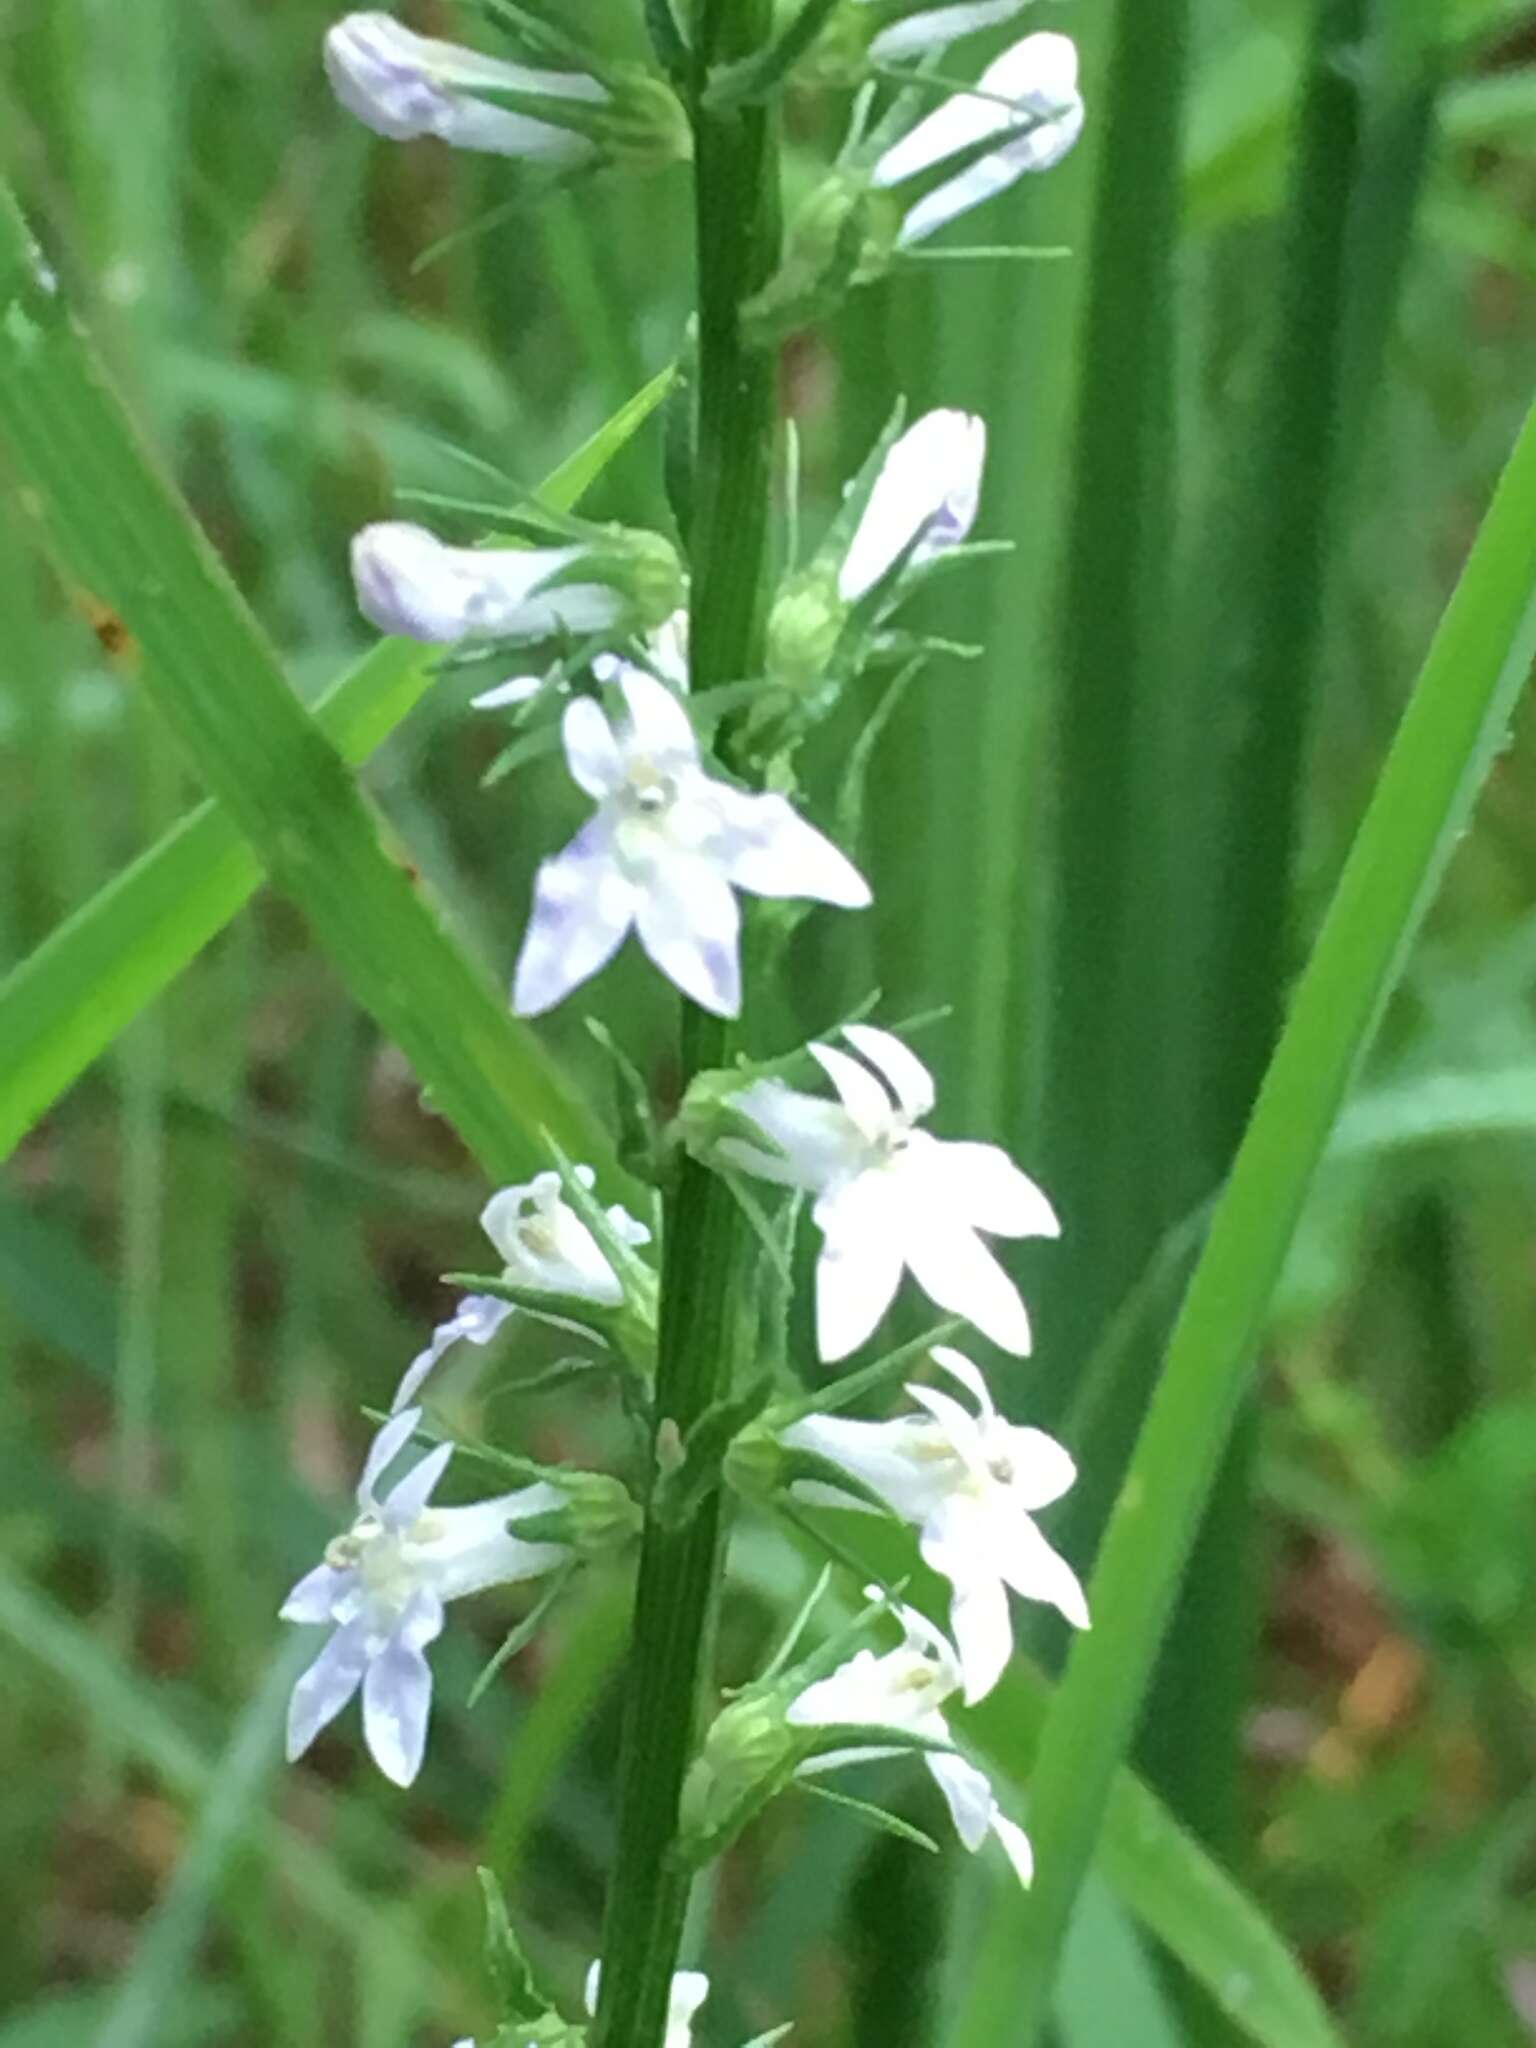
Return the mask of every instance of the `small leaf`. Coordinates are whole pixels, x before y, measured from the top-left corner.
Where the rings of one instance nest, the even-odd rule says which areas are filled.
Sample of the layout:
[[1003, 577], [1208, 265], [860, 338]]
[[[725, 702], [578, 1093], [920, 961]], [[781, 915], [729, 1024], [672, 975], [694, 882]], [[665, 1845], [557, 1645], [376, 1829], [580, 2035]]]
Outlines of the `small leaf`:
[[795, 1780], [798, 1789], [845, 1809], [868, 1825], [936, 1855], [940, 1852], [937, 1844], [926, 1833], [877, 1805], [831, 1789], [808, 1780]]
[[568, 1570], [555, 1575], [538, 1601], [526, 1617], [513, 1627], [474, 1682], [467, 1699], [468, 1708], [474, 1708], [503, 1667], [533, 1639], [556, 1600], [564, 1591], [571, 1575]]

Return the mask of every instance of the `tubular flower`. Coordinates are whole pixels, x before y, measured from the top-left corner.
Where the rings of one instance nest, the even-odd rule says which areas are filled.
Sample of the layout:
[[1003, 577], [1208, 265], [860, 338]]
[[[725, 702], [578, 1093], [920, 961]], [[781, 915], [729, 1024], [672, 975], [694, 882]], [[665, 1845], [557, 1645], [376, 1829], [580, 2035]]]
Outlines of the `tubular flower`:
[[610, 98], [602, 83], [582, 73], [536, 70], [418, 34], [381, 11], [350, 14], [328, 31], [324, 46], [325, 69], [340, 104], [373, 131], [393, 141], [433, 135], [451, 146], [563, 165], [593, 154], [593, 142], [570, 128], [495, 103], [495, 95], [602, 105]]
[[[1007, 1588], [1056, 1607], [1073, 1626], [1089, 1626], [1087, 1603], [1076, 1575], [1037, 1528], [1032, 1515], [1067, 1492], [1077, 1477], [1071, 1456], [1045, 1432], [1011, 1424], [996, 1411], [981, 1372], [958, 1351], [936, 1345], [931, 1356], [977, 1401], [976, 1415], [941, 1391], [913, 1384], [906, 1391], [928, 1412], [875, 1423], [830, 1416], [810, 1416], [784, 1429], [782, 1440], [842, 1467], [883, 1499], [897, 1516], [919, 1529], [924, 1562], [953, 1583], [951, 1623], [969, 1705], [984, 1697], [998, 1681], [1013, 1651]], [[857, 1507], [865, 1503], [804, 1481], [797, 1490]]]
[[431, 644], [450, 644], [465, 638], [537, 641], [562, 633], [602, 632], [622, 624], [629, 609], [624, 592], [607, 582], [557, 581], [582, 564], [589, 551], [582, 546], [474, 549], [447, 546], [424, 527], [407, 522], [382, 522], [361, 529], [352, 543], [351, 565], [359, 609], [380, 631]]
[[[692, 2022], [709, 1993], [709, 1979], [703, 1972], [682, 1970], [673, 1974], [663, 2048], [692, 2048]], [[594, 1960], [587, 1974], [584, 1997], [587, 2013], [596, 2014], [601, 1981], [601, 1962]]]
[[[586, 1225], [563, 1198], [559, 1173], [547, 1170], [530, 1183], [499, 1190], [483, 1208], [480, 1224], [504, 1262], [502, 1277], [509, 1282], [616, 1307], [623, 1299], [623, 1287]], [[394, 1396], [393, 1411], [407, 1407], [442, 1356], [459, 1340], [488, 1344], [515, 1307], [499, 1297], [473, 1295], [462, 1298], [453, 1317], [435, 1328], [431, 1341], [409, 1366]], [[637, 1247], [650, 1241], [650, 1231], [617, 1203], [607, 1210], [607, 1220], [620, 1238]], [[596, 1183], [592, 1168], [578, 1165], [576, 1175], [588, 1189]]]
[[419, 1460], [381, 1498], [378, 1486], [422, 1418], [418, 1408], [393, 1416], [374, 1440], [356, 1493], [359, 1513], [350, 1530], [328, 1545], [325, 1561], [295, 1584], [281, 1610], [283, 1619], [310, 1624], [334, 1623], [334, 1633], [294, 1687], [288, 1716], [287, 1755], [299, 1758], [362, 1687], [365, 1741], [381, 1771], [399, 1786], [412, 1784], [421, 1766], [433, 1685], [425, 1651], [442, 1631], [445, 1603], [488, 1587], [541, 1576], [562, 1564], [571, 1553], [564, 1543], [524, 1542], [511, 1533], [509, 1523], [565, 1507], [566, 1493], [548, 1481], [465, 1507], [433, 1508], [429, 1499], [452, 1454], [452, 1445], [441, 1445]]
[[898, 564], [916, 565], [966, 540], [977, 516], [986, 448], [986, 428], [983, 419], [954, 409], [937, 409], [922, 416], [896, 440], [885, 457], [843, 561], [838, 578], [838, 594], [846, 605], [856, 603]]
[[782, 795], [749, 793], [706, 775], [686, 712], [673, 694], [653, 677], [626, 663], [617, 674], [628, 720], [615, 728], [593, 700], [577, 699], [564, 712], [564, 740], [571, 777], [599, 804], [596, 814], [561, 853], [542, 863], [536, 880], [533, 916], [516, 968], [512, 1005], [520, 1015], [542, 1014], [605, 965], [633, 927], [650, 958], [686, 996], [718, 1015], [740, 1012], [739, 913], [733, 889], [774, 897], [805, 897], [858, 908], [872, 900], [867, 883], [832, 843], [799, 817]]
[[838, 1092], [838, 1103], [800, 1093], [774, 1079], [751, 1082], [729, 1099], [779, 1149], [773, 1153], [735, 1137], [717, 1141], [721, 1158], [759, 1176], [814, 1193], [813, 1219], [825, 1237], [817, 1268], [817, 1326], [819, 1355], [829, 1363], [847, 1357], [872, 1334], [896, 1293], [904, 1267], [939, 1307], [967, 1318], [1002, 1348], [1022, 1356], [1030, 1350], [1030, 1326], [1020, 1294], [977, 1232], [1014, 1237], [1057, 1235], [1060, 1227], [1045, 1194], [996, 1145], [942, 1141], [916, 1127], [935, 1105], [933, 1079], [913, 1053], [889, 1032], [852, 1024], [843, 1033], [868, 1065], [822, 1043], [808, 1048]]
[[[891, 1731], [891, 1743], [830, 1752], [799, 1767], [803, 1776], [901, 1753], [904, 1735], [947, 1744], [952, 1740], [942, 1709], [961, 1684], [959, 1660], [948, 1640], [917, 1611], [901, 1605], [893, 1610], [906, 1632], [902, 1646], [879, 1655], [865, 1648], [829, 1676], [808, 1686], [786, 1709], [790, 1725], [809, 1728], [857, 1724]], [[955, 1753], [924, 1750], [922, 1759], [942, 1791], [963, 1846], [974, 1853], [991, 1833], [1000, 1843], [1023, 1884], [1031, 1882], [1034, 1861], [1025, 1831], [1002, 1813], [986, 1775]]]
[[[913, 245], [1026, 174], [1050, 169], [1069, 152], [1081, 132], [1085, 114], [1077, 83], [1077, 52], [1069, 37], [1040, 31], [1011, 46], [984, 71], [974, 92], [956, 93], [883, 153], [874, 169], [873, 184], [891, 189], [962, 153], [974, 159], [907, 211], [897, 235], [898, 247]], [[999, 146], [974, 157], [975, 150], [997, 137]]]

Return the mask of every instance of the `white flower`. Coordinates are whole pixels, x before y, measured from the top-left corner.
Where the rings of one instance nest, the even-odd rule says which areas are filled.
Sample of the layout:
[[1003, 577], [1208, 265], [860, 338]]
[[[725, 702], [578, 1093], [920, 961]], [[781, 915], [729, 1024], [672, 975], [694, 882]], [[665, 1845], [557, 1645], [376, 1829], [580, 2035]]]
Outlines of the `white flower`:
[[328, 1545], [325, 1561], [295, 1584], [281, 1610], [283, 1619], [310, 1624], [334, 1623], [335, 1632], [293, 1688], [288, 1721], [287, 1755], [297, 1759], [362, 1686], [365, 1740], [379, 1768], [397, 1785], [410, 1785], [421, 1766], [430, 1708], [432, 1678], [424, 1651], [442, 1630], [445, 1602], [497, 1585], [537, 1577], [559, 1566], [570, 1553], [563, 1543], [528, 1543], [509, 1533], [508, 1522], [557, 1510], [566, 1504], [565, 1492], [547, 1481], [465, 1507], [432, 1508], [429, 1499], [452, 1454], [452, 1445], [441, 1445], [414, 1463], [381, 1499], [377, 1490], [385, 1472], [404, 1448], [422, 1417], [420, 1409], [408, 1409], [383, 1425], [371, 1449], [356, 1493], [360, 1513], [349, 1531]]
[[924, 10], [907, 16], [877, 32], [869, 47], [869, 55], [875, 62], [888, 64], [941, 52], [957, 40], [1012, 18], [1032, 0], [962, 0], [962, 4]]
[[543, 1013], [607, 963], [633, 926], [650, 958], [688, 997], [714, 1013], [734, 1017], [740, 1009], [739, 912], [732, 889], [779, 897], [811, 897], [849, 908], [870, 902], [869, 886], [832, 843], [798, 816], [782, 795], [747, 793], [706, 775], [685, 709], [661, 682], [626, 664], [617, 678], [629, 718], [616, 729], [592, 699], [577, 699], [564, 712], [564, 740], [572, 779], [599, 803], [596, 814], [561, 853], [543, 862], [538, 872], [532, 921], [517, 964], [512, 1005], [521, 1016]]
[[351, 565], [359, 608], [380, 631], [432, 644], [447, 644], [466, 638], [536, 641], [562, 633], [601, 632], [621, 622], [627, 607], [622, 593], [604, 583], [553, 581], [582, 560], [587, 550], [577, 544], [558, 548], [461, 548], [445, 545], [427, 529], [408, 522], [382, 522], [362, 528], [352, 543]]
[[383, 12], [372, 11], [348, 15], [328, 32], [324, 46], [325, 69], [342, 106], [377, 133], [395, 141], [430, 135], [456, 147], [558, 163], [571, 163], [590, 153], [592, 144], [578, 132], [476, 96], [481, 93], [523, 94], [602, 105], [610, 97], [600, 82], [582, 73], [535, 71], [444, 41], [419, 36]]
[[[922, 1558], [955, 1587], [950, 1620], [962, 1667], [966, 1703], [978, 1701], [994, 1687], [1013, 1651], [1007, 1588], [1054, 1606], [1079, 1629], [1090, 1621], [1079, 1579], [1037, 1528], [1032, 1515], [1067, 1492], [1077, 1476], [1071, 1456], [1045, 1432], [1011, 1424], [996, 1411], [981, 1372], [958, 1351], [936, 1345], [931, 1356], [976, 1399], [976, 1416], [949, 1395], [915, 1383], [906, 1390], [928, 1413], [871, 1423], [834, 1416], [809, 1416], [783, 1430], [783, 1441], [838, 1464], [884, 1500], [896, 1515], [919, 1529]], [[813, 1481], [800, 1489], [819, 1498], [838, 1497]]]
[[[800, 1769], [806, 1775], [900, 1753], [905, 1734], [949, 1744], [952, 1738], [941, 1707], [959, 1689], [961, 1678], [957, 1655], [944, 1636], [917, 1611], [900, 1605], [892, 1610], [906, 1631], [902, 1646], [879, 1655], [865, 1648], [828, 1677], [809, 1685], [786, 1709], [790, 1725], [811, 1728], [852, 1724], [890, 1730], [893, 1742], [839, 1751], [814, 1758]], [[955, 1753], [924, 1750], [922, 1759], [941, 1789], [964, 1847], [974, 1853], [990, 1833], [1000, 1842], [1022, 1883], [1029, 1884], [1033, 1872], [1032, 1853], [1024, 1830], [1002, 1813], [985, 1774]]]
[[1069, 37], [1043, 31], [1027, 37], [999, 56], [982, 74], [976, 91], [953, 95], [881, 156], [872, 175], [876, 187], [891, 188], [996, 136], [1004, 138], [997, 147], [971, 162], [908, 210], [897, 236], [898, 246], [910, 246], [1030, 172], [1044, 171], [1060, 161], [1076, 142], [1084, 122], [1084, 107], [1077, 85], [1077, 53]]
[[[709, 1994], [709, 1978], [699, 1971], [682, 1970], [675, 1973], [672, 1980], [663, 2048], [692, 2048], [692, 2021]], [[601, 1979], [601, 1962], [594, 1960], [588, 1972], [585, 1985], [585, 2006], [589, 2014], [596, 2015]]]
[[923, 415], [893, 443], [880, 469], [839, 573], [839, 594], [845, 603], [856, 603], [901, 560], [915, 565], [965, 540], [973, 525], [978, 507], [986, 448], [985, 421], [955, 409], [939, 409]]
[[771, 1154], [737, 1138], [720, 1140], [719, 1155], [749, 1172], [815, 1193], [813, 1219], [825, 1236], [817, 1270], [817, 1343], [822, 1360], [837, 1361], [857, 1349], [874, 1331], [894, 1296], [904, 1267], [939, 1307], [967, 1318], [1003, 1349], [1027, 1355], [1031, 1340], [1027, 1313], [1018, 1291], [977, 1232], [1014, 1237], [1059, 1235], [1059, 1224], [1045, 1195], [996, 1145], [942, 1141], [915, 1126], [934, 1107], [934, 1082], [920, 1061], [895, 1036], [869, 1026], [849, 1025], [844, 1033], [870, 1067], [822, 1043], [808, 1048], [838, 1091], [838, 1104], [800, 1093], [775, 1080], [752, 1082], [730, 1099], [780, 1150]]
[[[503, 1261], [502, 1277], [510, 1283], [579, 1297], [604, 1306], [618, 1306], [624, 1298], [622, 1285], [588, 1228], [564, 1199], [559, 1173], [546, 1170], [527, 1184], [505, 1188], [492, 1197], [481, 1213], [480, 1223]], [[489, 1342], [515, 1307], [498, 1297], [474, 1295], [462, 1298], [453, 1317], [435, 1329], [431, 1341], [406, 1370], [392, 1402], [394, 1412], [409, 1405], [430, 1372], [449, 1348], [463, 1339], [482, 1346]], [[650, 1230], [616, 1203], [605, 1214], [616, 1235], [634, 1247], [650, 1242]], [[578, 1165], [575, 1175], [587, 1189], [596, 1184], [592, 1168]]]

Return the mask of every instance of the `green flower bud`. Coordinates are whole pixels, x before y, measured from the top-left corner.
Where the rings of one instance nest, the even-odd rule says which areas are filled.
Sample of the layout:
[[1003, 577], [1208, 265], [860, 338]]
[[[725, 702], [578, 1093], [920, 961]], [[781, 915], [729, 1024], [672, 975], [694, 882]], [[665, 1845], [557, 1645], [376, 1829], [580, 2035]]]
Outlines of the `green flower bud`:
[[604, 1474], [564, 1470], [550, 1482], [565, 1498], [562, 1505], [509, 1523], [510, 1532], [523, 1542], [563, 1544], [585, 1560], [605, 1556], [627, 1547], [638, 1536], [642, 1523], [641, 1509], [620, 1481]]
[[612, 97], [604, 110], [603, 146], [611, 159], [633, 169], [662, 169], [673, 163], [689, 161], [692, 154], [692, 132], [680, 100], [667, 81], [641, 66], [616, 66], [604, 76]]
[[685, 1781], [680, 1810], [683, 1838], [702, 1847], [735, 1830], [777, 1789], [785, 1771], [803, 1747], [803, 1737], [786, 1722], [785, 1701], [776, 1694], [739, 1700], [725, 1707], [712, 1724]]
[[773, 1428], [765, 1421], [760, 1420], [749, 1425], [734, 1438], [725, 1455], [721, 1472], [725, 1482], [741, 1496], [767, 1501], [784, 1489], [786, 1468], [786, 1454]]
[[840, 638], [848, 609], [839, 596], [836, 575], [824, 565], [813, 563], [783, 585], [770, 614], [768, 629], [768, 672], [770, 679], [797, 694], [807, 694], [824, 677]]

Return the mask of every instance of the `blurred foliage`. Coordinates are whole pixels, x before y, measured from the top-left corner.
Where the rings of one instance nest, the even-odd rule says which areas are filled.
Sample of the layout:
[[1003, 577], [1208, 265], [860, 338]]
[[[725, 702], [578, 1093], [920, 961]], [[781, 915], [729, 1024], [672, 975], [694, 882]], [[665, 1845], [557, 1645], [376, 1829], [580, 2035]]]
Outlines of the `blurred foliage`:
[[[897, 394], [983, 410], [993, 435], [986, 528], [1018, 544], [934, 612], [983, 656], [937, 668], [899, 704], [876, 756], [865, 848], [881, 893], [860, 958], [804, 931], [781, 1035], [822, 1026], [879, 986], [893, 1016], [954, 1006], [926, 1035], [950, 1128], [987, 1130], [1067, 1191], [1068, 1242], [1018, 1262], [1041, 1305], [1039, 1358], [1012, 1382], [1017, 1412], [1065, 1417], [1098, 1501], [1071, 1535], [1084, 1565], [1156, 1361], [1146, 1336], [1095, 1386], [1082, 1376], [1127, 1291], [1221, 1172], [1271, 1026], [1238, 1015], [1249, 975], [1276, 1009], [1359, 817], [1396, 714], [1526, 401], [1536, 365], [1536, 14], [1512, 0], [1377, 0], [1328, 59], [1359, 123], [1351, 145], [1314, 163], [1312, 235], [1297, 240], [1299, 103], [1320, 10], [1308, 0], [1201, 0], [1188, 19], [1178, 198], [1154, 308], [1136, 296], [1135, 189], [1117, 235], [1093, 223], [1115, 6], [1086, 0], [1056, 19], [1082, 40], [1090, 139], [1061, 172], [997, 205], [986, 238], [1073, 244], [1071, 264], [905, 267], [784, 358], [812, 536]], [[345, 1723], [298, 1773], [276, 1774], [272, 1738], [291, 1659], [274, 1608], [344, 1512], [364, 1423], [449, 1297], [435, 1276], [473, 1263], [482, 1182], [283, 901], [263, 893], [50, 1113], [10, 1161], [0, 1199], [0, 1364], [10, 1402], [0, 1511], [2, 2047], [440, 2043], [486, 2019], [473, 1864], [493, 1859], [552, 1978], [574, 1995], [593, 1944], [608, 1856], [623, 1585], [587, 1586], [468, 1714], [467, 1691], [510, 1619], [494, 1604], [441, 1644], [437, 1740], [410, 1802], [376, 1779]], [[1528, 717], [1502, 760], [1332, 1154], [1289, 1271], [1204, 1628], [1186, 1612], [1146, 1761], [1269, 1909], [1364, 2048], [1519, 2043], [1535, 2033], [1536, 1486], [1531, 1199], [1536, 1183], [1536, 769]], [[677, 351], [691, 291], [686, 179], [597, 179], [461, 236], [519, 188], [508, 166], [376, 143], [336, 112], [318, 68], [319, 1], [0, 0], [0, 124], [7, 170], [206, 528], [310, 701], [368, 643], [350, 604], [345, 541], [403, 490], [464, 488], [463, 448], [526, 481], [544, 475]], [[731, 2044], [791, 2013], [804, 2048], [1005, 2042], [1021, 1911], [992, 1871], [918, 1858], [812, 1801], [788, 1801], [729, 1859], [706, 1902], [714, 1994], [700, 2040]], [[0, 961], [18, 961], [201, 795], [84, 594], [58, 588], [14, 493], [0, 503]], [[498, 979], [510, 968], [534, 866], [579, 808], [548, 757], [482, 790], [505, 731], [464, 711], [479, 676], [444, 673], [365, 775], [414, 861]], [[1084, 1899], [1059, 1998], [1062, 2043], [1223, 2041], [1233, 2030], [1179, 1983], [1163, 1998], [1141, 1940], [1098, 1886]], [[554, 1355], [521, 1336], [472, 1395], [542, 1458], [604, 1456], [616, 1434], [605, 1399], [517, 1392]], [[724, 1655], [745, 1675], [800, 1591], [799, 1563], [748, 1520]], [[1140, 964], [1100, 1031], [1099, 1096], [1063, 1079], [1071, 964], [1106, 949]], [[667, 1101], [669, 1004], [652, 976], [625, 958], [597, 986], [597, 1006]], [[1131, 603], [1114, 516], [1134, 487], [1158, 521], [1152, 640], [1107, 630]], [[588, 500], [599, 515], [665, 522], [660, 431], [645, 432]], [[1262, 729], [1250, 793], [1227, 776], [1259, 671], [1297, 733], [1283, 791]], [[613, 1084], [580, 1022], [557, 1016], [548, 1038], [604, 1106]], [[792, 182], [834, 141], [830, 103], [791, 106]], [[1144, 320], [1158, 322], [1169, 414], [1146, 444]], [[637, 7], [583, 0], [582, 24], [638, 52]], [[1283, 631], [1310, 514], [1312, 631]], [[1317, 398], [1323, 418], [1269, 411], [1277, 376]], [[1121, 124], [1154, 117], [1136, 75], [1111, 96]], [[1184, 1684], [1230, 1701], [1225, 1718], [1170, 1709]], [[1092, 892], [1062, 860], [1104, 834]], [[1072, 739], [1086, 686], [1100, 693], [1091, 745]], [[466, 32], [447, 5], [420, 6], [415, 26]], [[839, 736], [812, 769], [830, 799]], [[1346, 224], [1323, 282], [1330, 207]]]

